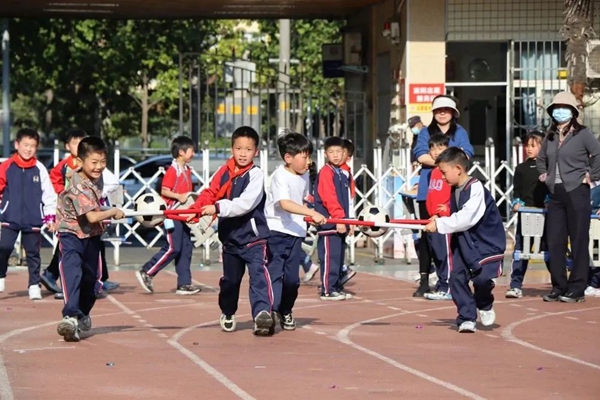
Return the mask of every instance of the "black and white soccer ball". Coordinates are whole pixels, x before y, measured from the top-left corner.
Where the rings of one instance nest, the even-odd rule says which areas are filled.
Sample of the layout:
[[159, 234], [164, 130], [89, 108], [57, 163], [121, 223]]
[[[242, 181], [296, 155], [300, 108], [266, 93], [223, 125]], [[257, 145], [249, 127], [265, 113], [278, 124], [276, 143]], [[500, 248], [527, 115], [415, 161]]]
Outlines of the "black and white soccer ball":
[[[363, 221], [379, 223], [390, 223], [390, 218], [387, 212], [383, 208], [376, 206], [366, 206], [359, 215], [358, 218], [359, 221]], [[387, 228], [376, 227], [366, 226], [359, 226], [360, 231], [366, 235], [372, 238], [376, 238], [382, 236], [387, 232]]]
[[[155, 212], [160, 214], [167, 209], [167, 204], [160, 196], [154, 193], [145, 193], [137, 198], [134, 205], [134, 211], [139, 212]], [[135, 218], [139, 223], [145, 227], [152, 228], [157, 226], [165, 220], [165, 215], [155, 215], [153, 216], [136, 216]]]

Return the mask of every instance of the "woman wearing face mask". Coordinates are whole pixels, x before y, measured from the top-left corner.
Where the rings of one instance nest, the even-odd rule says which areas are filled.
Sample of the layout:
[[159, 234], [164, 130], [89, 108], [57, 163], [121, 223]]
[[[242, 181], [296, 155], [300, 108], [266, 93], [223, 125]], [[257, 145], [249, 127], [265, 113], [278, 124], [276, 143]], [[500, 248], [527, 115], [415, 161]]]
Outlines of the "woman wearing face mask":
[[[430, 218], [425, 206], [431, 172], [435, 165], [435, 161], [429, 154], [429, 140], [431, 135], [441, 133], [449, 136], [449, 146], [462, 148], [471, 159], [474, 152], [467, 133], [465, 129], [456, 123], [456, 119], [460, 116], [454, 97], [442, 95], [434, 98], [432, 105], [433, 119], [430, 125], [422, 129], [418, 135], [416, 144], [413, 151], [413, 155], [422, 166], [419, 179], [417, 197], [420, 219], [426, 219]], [[429, 274], [431, 266], [432, 254], [427, 234], [422, 231], [419, 243], [419, 263], [420, 287], [413, 293], [413, 297], [421, 297], [430, 292], [429, 281]]]
[[414, 149], [416, 145], [417, 141], [418, 135], [424, 126], [420, 117], [421, 116], [415, 116], [408, 119], [408, 125], [412, 133], [413, 137], [410, 150], [411, 154], [411, 164], [417, 164], [417, 160], [414, 154]]
[[[577, 120], [579, 113], [577, 99], [569, 92], [561, 92], [556, 95], [547, 110], [553, 121], [546, 138], [544, 140], [536, 164], [541, 180], [545, 182], [551, 194], [551, 198], [547, 212], [547, 241], [549, 249], [549, 266], [551, 274], [552, 289], [551, 293], [543, 297], [543, 301], [581, 302], [585, 300], [584, 293], [588, 281], [589, 265], [589, 256], [588, 252], [591, 208], [590, 193], [590, 182], [600, 179], [600, 144], [588, 128], [579, 124]], [[566, 263], [567, 246], [570, 238], [572, 261], [571, 272], [567, 280]]]

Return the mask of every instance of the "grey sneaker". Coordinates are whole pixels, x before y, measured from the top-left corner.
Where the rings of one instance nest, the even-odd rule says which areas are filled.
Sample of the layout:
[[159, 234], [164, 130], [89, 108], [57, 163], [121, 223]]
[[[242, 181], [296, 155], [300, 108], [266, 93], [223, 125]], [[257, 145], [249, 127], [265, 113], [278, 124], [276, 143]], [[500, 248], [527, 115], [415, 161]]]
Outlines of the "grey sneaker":
[[92, 328], [92, 321], [90, 316], [88, 315], [89, 316], [84, 316], [79, 319], [78, 322], [79, 327], [82, 332], [89, 332]]
[[337, 301], [346, 300], [346, 295], [338, 292], [332, 292], [330, 293], [323, 293], [320, 295], [320, 299], [324, 301]]
[[139, 282], [144, 289], [145, 290], [149, 293], [153, 293], [153, 288], [152, 281], [153, 277], [149, 276], [144, 270], [139, 270], [141, 271], [136, 271], [136, 276]]
[[254, 327], [253, 334], [259, 336], [267, 336], [270, 334], [273, 324], [273, 319], [271, 315], [268, 311], [262, 310], [264, 311], [260, 311], [254, 320]]
[[237, 326], [235, 315], [228, 315], [222, 314], [220, 318], [220, 325], [223, 331], [226, 332], [234, 332], [236, 328], [236, 324]]
[[521, 298], [523, 297], [523, 293], [521, 289], [517, 288], [511, 288], [506, 292], [505, 297], [508, 298]]
[[281, 324], [282, 329], [287, 330], [295, 330], [296, 328], [296, 322], [291, 313], [289, 314], [282, 315]]
[[57, 333], [62, 336], [66, 342], [80, 342], [78, 322], [77, 318], [67, 316], [57, 325]]

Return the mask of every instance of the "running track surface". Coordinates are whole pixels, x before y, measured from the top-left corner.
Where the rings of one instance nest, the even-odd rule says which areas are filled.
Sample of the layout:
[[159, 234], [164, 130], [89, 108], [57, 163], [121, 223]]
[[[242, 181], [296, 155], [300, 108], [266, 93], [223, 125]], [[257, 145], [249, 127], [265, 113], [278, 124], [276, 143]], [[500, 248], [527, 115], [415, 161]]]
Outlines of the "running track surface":
[[97, 302], [92, 315], [94, 327], [90, 335], [80, 343], [65, 343], [56, 333], [62, 303], [49, 296], [32, 303], [26, 296], [26, 271], [18, 271], [7, 276], [7, 292], [0, 294], [0, 399], [53, 399], [76, 396], [87, 399], [127, 398], [154, 399], [176, 398], [195, 399], [363, 399], [368, 398], [405, 399], [433, 398], [448, 399], [598, 399], [600, 391], [600, 298], [591, 298], [580, 304], [544, 303], [539, 297], [548, 287], [537, 286], [529, 289], [523, 299], [504, 300], [505, 287], [496, 287], [496, 325], [489, 328], [479, 326], [477, 334], [457, 334], [454, 322], [456, 311], [451, 301], [438, 302], [411, 298], [414, 284], [361, 272], [348, 287], [354, 298], [343, 302], [323, 302], [317, 298], [317, 282], [302, 286], [295, 313], [299, 328], [292, 332], [278, 330], [273, 337], [253, 337], [249, 311], [247, 281], [243, 287], [238, 316], [238, 330], [234, 333], [222, 333], [218, 324], [217, 289], [219, 272], [195, 272], [195, 279], [205, 287], [197, 296], [183, 297], [174, 295], [175, 275], [164, 270], [155, 280], [155, 295], [145, 294], [130, 271], [113, 272], [111, 279], [121, 282], [122, 287], [107, 298]]

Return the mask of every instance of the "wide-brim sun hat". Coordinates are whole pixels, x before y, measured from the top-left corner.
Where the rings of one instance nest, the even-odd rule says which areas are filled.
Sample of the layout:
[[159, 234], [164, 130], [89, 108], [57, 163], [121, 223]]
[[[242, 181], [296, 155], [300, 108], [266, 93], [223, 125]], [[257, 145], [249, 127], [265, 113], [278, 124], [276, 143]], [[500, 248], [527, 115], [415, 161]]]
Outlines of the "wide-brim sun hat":
[[575, 96], [571, 92], [565, 91], [564, 92], [560, 92], [554, 96], [551, 104], [546, 109], [548, 114], [552, 117], [552, 110], [558, 106], [568, 106], [573, 110], [573, 114], [576, 119], [579, 115], [579, 104]]
[[442, 95], [436, 97], [433, 101], [432, 106], [432, 112], [436, 110], [436, 109], [445, 108], [449, 108], [455, 111], [455, 117], [457, 118], [461, 115], [457, 107], [457, 104], [455, 100], [448, 96]]

